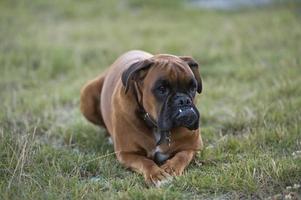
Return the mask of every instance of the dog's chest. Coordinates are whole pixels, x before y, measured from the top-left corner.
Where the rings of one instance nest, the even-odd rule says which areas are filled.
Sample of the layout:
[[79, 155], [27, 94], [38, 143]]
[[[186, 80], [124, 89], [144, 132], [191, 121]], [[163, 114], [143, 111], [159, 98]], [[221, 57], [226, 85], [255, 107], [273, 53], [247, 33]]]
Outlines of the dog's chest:
[[[170, 157], [169, 149], [170, 147], [168, 145], [164, 144], [163, 145], [159, 145], [149, 148], [148, 155], [148, 157], [152, 159], [156, 164], [161, 165], [165, 163], [165, 161], [169, 159]], [[153, 132], [155, 139], [155, 140], [157, 143], [160, 139], [160, 133], [159, 133], [155, 131]]]
[[170, 154], [165, 152], [165, 154], [160, 147], [161, 146], [156, 146], [154, 150], [152, 152], [152, 157], [155, 163], [159, 165], [161, 165], [165, 163], [165, 161], [169, 159], [170, 158]]

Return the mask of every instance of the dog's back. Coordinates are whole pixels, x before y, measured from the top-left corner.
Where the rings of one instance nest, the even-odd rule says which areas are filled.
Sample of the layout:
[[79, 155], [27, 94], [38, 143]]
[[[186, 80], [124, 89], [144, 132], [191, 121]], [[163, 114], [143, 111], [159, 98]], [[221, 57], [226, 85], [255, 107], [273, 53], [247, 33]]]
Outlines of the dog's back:
[[103, 126], [107, 129], [109, 133], [112, 133], [112, 111], [113, 113], [112, 96], [115, 92], [115, 88], [123, 88], [121, 87], [115, 87], [119, 84], [123, 84], [121, 82], [121, 76], [124, 71], [135, 62], [151, 57], [152, 55], [143, 51], [134, 50], [125, 53], [118, 58], [105, 72], [94, 79], [90, 81], [85, 84], [81, 91], [81, 111], [86, 118], [91, 122], [97, 125]]

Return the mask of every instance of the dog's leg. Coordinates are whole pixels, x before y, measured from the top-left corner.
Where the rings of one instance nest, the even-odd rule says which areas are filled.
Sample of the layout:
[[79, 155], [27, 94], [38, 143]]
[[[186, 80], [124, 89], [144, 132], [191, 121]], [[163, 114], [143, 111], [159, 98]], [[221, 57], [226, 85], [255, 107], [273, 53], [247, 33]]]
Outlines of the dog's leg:
[[171, 175], [176, 176], [182, 175], [182, 174], [184, 170], [188, 165], [191, 161], [195, 154], [195, 151], [193, 150], [184, 150], [186, 151], [181, 151], [177, 153], [174, 157], [166, 161], [166, 163], [161, 166], [161, 170], [162, 169], [166, 172]]
[[171, 176], [162, 169], [155, 164], [153, 160], [151, 160], [146, 157], [133, 153], [117, 153], [117, 157], [120, 162], [125, 166], [143, 175], [145, 180], [147, 184], [152, 184], [158, 187], [165, 182], [171, 179]]
[[100, 96], [102, 89], [103, 83], [106, 75], [102, 75], [86, 83], [81, 90], [80, 101], [80, 109], [83, 114], [86, 118], [88, 120], [93, 123], [97, 125], [103, 126], [105, 127], [101, 113], [100, 106]]

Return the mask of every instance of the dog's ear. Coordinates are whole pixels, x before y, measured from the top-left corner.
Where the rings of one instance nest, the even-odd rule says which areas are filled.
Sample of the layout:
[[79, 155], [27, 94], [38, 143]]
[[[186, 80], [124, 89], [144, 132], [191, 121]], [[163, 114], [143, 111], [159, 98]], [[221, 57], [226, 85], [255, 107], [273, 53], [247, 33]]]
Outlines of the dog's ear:
[[130, 85], [132, 81], [138, 81], [136, 80], [141, 79], [147, 74], [141, 72], [146, 72], [153, 63], [154, 62], [148, 59], [146, 59], [137, 62], [133, 64], [127, 69], [123, 72], [121, 78], [123, 85], [125, 88], [125, 93], [127, 93], [129, 89]]
[[199, 65], [192, 57], [188, 56], [180, 56], [179, 58], [186, 62], [188, 64], [192, 71], [197, 81], [197, 92], [200, 93], [202, 92], [202, 81], [199, 70]]

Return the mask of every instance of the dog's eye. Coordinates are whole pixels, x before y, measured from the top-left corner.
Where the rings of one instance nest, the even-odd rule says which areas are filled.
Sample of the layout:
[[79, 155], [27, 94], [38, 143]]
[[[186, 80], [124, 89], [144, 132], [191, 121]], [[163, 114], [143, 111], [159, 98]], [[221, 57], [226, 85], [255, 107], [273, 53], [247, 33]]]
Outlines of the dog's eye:
[[189, 88], [190, 92], [192, 92], [192, 93], [196, 92], [197, 88], [197, 86], [195, 82], [193, 81], [192, 81]]
[[160, 86], [159, 86], [157, 90], [158, 90], [158, 92], [162, 95], [167, 93], [168, 92], [168, 88], [166, 86], [162, 85]]
[[192, 85], [190, 88], [191, 93], [192, 92], [195, 92], [196, 90], [196, 85]]

